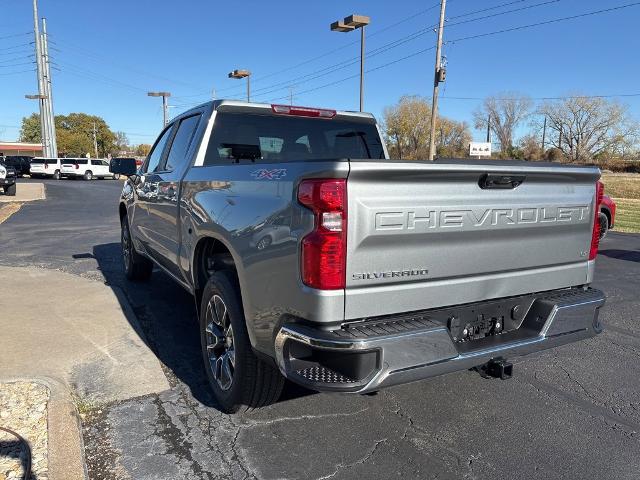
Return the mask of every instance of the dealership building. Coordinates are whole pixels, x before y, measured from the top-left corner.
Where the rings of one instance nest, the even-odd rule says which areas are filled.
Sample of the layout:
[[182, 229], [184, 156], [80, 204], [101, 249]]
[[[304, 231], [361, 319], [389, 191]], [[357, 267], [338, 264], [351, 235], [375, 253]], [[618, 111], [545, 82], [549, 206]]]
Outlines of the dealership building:
[[38, 143], [14, 142], [8, 142], [0, 141], [0, 156], [9, 156], [16, 155], [36, 157], [41, 157], [43, 154], [43, 149], [42, 144]]

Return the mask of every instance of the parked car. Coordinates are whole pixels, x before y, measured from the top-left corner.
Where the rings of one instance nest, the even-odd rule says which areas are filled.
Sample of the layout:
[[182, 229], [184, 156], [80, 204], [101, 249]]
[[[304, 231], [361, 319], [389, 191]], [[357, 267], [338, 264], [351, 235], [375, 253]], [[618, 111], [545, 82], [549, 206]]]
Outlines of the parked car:
[[61, 160], [58, 158], [46, 158], [36, 157], [31, 160], [30, 165], [30, 174], [32, 178], [43, 177], [50, 177], [57, 180], [60, 178], [61, 166]]
[[68, 178], [82, 178], [85, 180], [91, 180], [95, 178], [119, 178], [119, 174], [112, 174], [109, 170], [109, 164], [106, 160], [100, 159], [72, 158], [67, 159], [62, 159], [61, 175]]
[[[603, 292], [592, 288], [598, 244], [599, 169], [592, 167], [532, 162], [441, 159], [435, 162], [390, 160], [372, 114], [217, 100], [187, 111], [170, 122], [157, 139], [141, 170], [129, 159], [112, 162], [111, 171], [128, 176], [119, 203], [122, 257], [127, 278], [140, 281], [149, 279], [155, 264], [196, 298], [203, 361], [213, 393], [225, 412], [236, 412], [265, 405], [278, 399], [285, 377], [308, 388], [324, 391], [362, 393], [477, 366], [489, 375], [508, 379], [513, 368], [507, 359], [595, 336], [603, 330], [597, 315], [605, 300]], [[269, 235], [280, 212], [287, 212], [281, 220], [287, 223], [276, 248], [258, 248], [262, 232]]]
[[10, 196], [16, 196], [16, 172], [14, 167], [6, 165], [1, 157], [0, 160], [0, 185], [3, 189], [5, 195]]
[[33, 157], [25, 156], [7, 156], [2, 160], [5, 165], [10, 166], [14, 168], [16, 172], [16, 176], [21, 177], [30, 174], [30, 162]]
[[615, 223], [616, 205], [614, 201], [608, 195], [604, 195], [600, 207], [599, 219], [600, 225], [600, 239], [604, 238], [606, 234], [610, 229], [614, 228]]

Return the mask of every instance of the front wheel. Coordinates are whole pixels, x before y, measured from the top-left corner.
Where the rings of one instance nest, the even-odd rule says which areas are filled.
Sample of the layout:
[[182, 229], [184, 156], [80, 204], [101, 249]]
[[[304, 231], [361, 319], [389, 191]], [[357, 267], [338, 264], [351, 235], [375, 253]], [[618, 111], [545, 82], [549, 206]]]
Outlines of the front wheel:
[[60, 171], [58, 170], [57, 169], [54, 173], [52, 178], [55, 180], [59, 180], [60, 178]]
[[91, 171], [87, 171], [86, 173], [85, 171], [84, 177], [83, 175], [84, 180], [91, 180], [93, 179], [93, 175]]
[[598, 218], [600, 230], [600, 234], [599, 238], [602, 239], [605, 237], [609, 229], [609, 222], [608, 218], [606, 214], [602, 212], [600, 212]]
[[278, 400], [284, 384], [284, 378], [276, 368], [257, 358], [252, 349], [247, 330], [237, 281], [232, 271], [221, 271], [213, 274], [209, 279], [203, 291], [200, 313], [200, 327], [202, 352], [208, 379], [214, 394], [220, 405], [221, 409], [227, 413], [235, 413], [247, 411], [274, 403]]
[[130, 280], [135, 281], [145, 281], [149, 279], [152, 273], [153, 265], [151, 261], [137, 253], [133, 246], [127, 217], [126, 216], [121, 219], [121, 245], [122, 255], [126, 277]]

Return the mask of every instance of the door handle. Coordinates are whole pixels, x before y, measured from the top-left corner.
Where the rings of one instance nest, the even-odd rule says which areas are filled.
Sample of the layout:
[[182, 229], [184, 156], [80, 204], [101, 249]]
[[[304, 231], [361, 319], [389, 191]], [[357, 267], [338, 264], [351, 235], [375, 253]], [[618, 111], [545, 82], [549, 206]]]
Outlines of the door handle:
[[525, 175], [496, 174], [495, 174], [485, 174], [479, 178], [479, 186], [483, 189], [514, 189], [520, 185], [525, 181], [526, 177]]

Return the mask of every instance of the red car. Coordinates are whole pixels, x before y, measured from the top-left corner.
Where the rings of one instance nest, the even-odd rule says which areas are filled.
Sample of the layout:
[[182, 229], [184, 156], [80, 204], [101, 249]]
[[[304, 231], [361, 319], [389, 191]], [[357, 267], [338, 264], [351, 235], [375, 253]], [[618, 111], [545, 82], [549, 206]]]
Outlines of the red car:
[[607, 195], [603, 195], [602, 201], [600, 205], [599, 221], [600, 223], [600, 239], [602, 239], [606, 234], [608, 230], [614, 227], [615, 216], [616, 210], [616, 205], [614, 201]]

